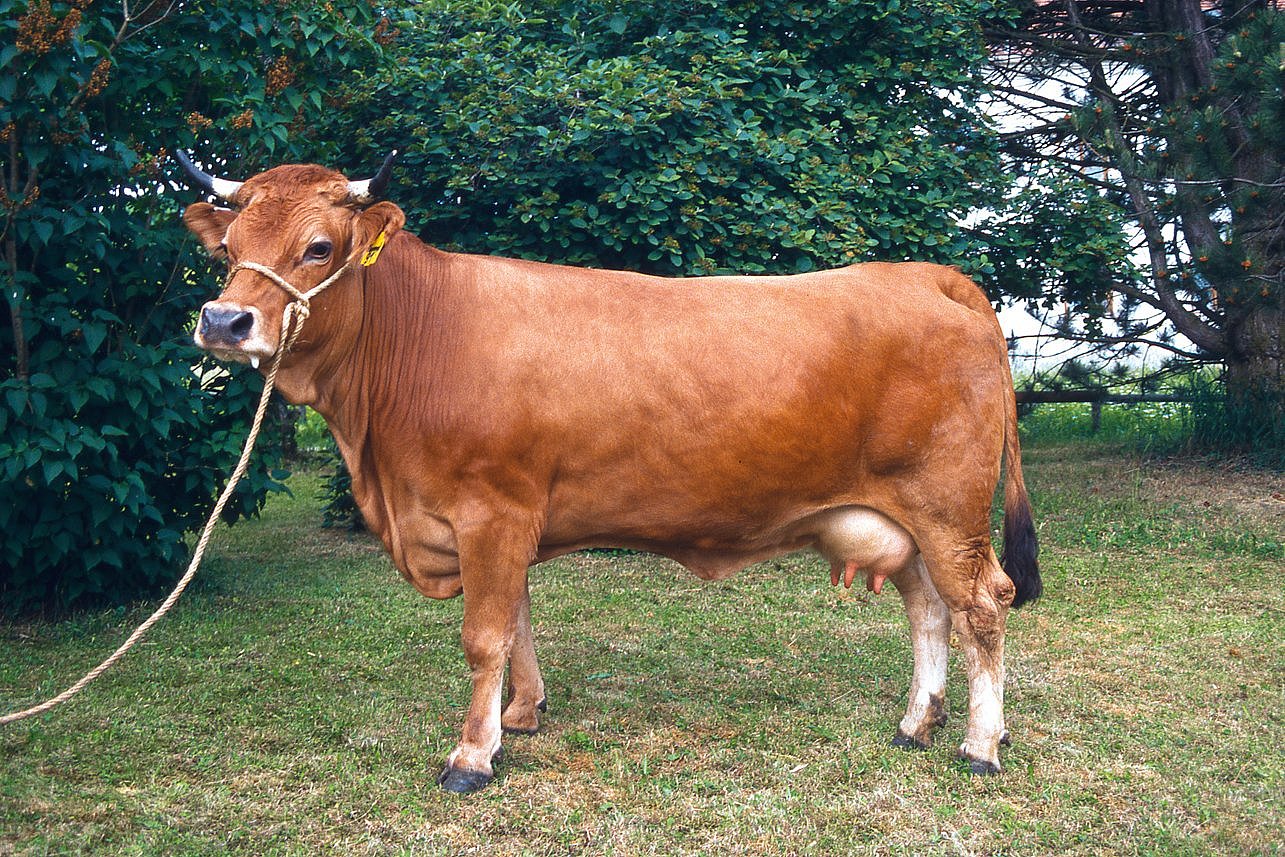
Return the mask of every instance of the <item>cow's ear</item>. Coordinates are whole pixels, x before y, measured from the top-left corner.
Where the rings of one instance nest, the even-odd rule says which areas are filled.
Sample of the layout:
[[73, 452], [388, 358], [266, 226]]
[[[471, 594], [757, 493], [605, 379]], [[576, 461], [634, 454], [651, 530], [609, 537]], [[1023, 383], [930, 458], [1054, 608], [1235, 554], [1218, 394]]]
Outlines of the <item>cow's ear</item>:
[[380, 233], [384, 233], [386, 239], [391, 239], [405, 224], [405, 214], [396, 204], [386, 201], [381, 201], [364, 209], [358, 213], [354, 226], [354, 246], [369, 248]]
[[197, 202], [187, 207], [183, 216], [184, 223], [198, 238], [210, 254], [217, 258], [223, 258], [227, 255], [224, 240], [230, 224], [238, 216], [235, 211], [217, 208], [206, 202]]

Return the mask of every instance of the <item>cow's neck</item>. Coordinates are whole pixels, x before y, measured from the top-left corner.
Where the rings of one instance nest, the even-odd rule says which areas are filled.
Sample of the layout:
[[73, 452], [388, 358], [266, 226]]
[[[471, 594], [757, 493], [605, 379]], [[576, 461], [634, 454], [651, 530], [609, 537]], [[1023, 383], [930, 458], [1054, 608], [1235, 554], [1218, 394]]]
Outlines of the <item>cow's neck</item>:
[[378, 410], [380, 421], [387, 421], [397, 410], [404, 421], [421, 422], [416, 412], [425, 410], [433, 395], [434, 378], [442, 375], [437, 363], [448, 358], [441, 331], [451, 320], [445, 271], [448, 255], [429, 247], [410, 234], [399, 233], [384, 251], [378, 263], [365, 271], [363, 294], [360, 317], [352, 320], [359, 328], [351, 346], [313, 361], [310, 371], [284, 372], [282, 389], [287, 398], [310, 405], [324, 417], [344, 448], [345, 457], [361, 455], [370, 438], [372, 418]]

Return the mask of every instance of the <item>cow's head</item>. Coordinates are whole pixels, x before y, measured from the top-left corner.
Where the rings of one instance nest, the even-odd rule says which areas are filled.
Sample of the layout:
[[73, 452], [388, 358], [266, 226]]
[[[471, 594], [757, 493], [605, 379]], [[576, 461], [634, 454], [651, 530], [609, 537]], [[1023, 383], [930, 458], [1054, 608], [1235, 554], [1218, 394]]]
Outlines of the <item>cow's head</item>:
[[324, 347], [349, 345], [361, 321], [360, 258], [382, 232], [388, 240], [405, 223], [402, 211], [394, 203], [374, 201], [387, 186], [394, 154], [388, 157], [374, 179], [352, 182], [338, 172], [315, 165], [282, 165], [239, 183], [204, 174], [182, 153], [177, 157], [193, 184], [229, 204], [226, 209], [202, 201], [188, 206], [183, 221], [214, 257], [228, 260], [232, 273], [221, 295], [203, 306], [195, 332], [195, 343], [221, 359], [257, 364], [272, 357], [278, 348], [283, 313], [292, 296], [268, 274], [241, 265], [248, 263], [269, 269], [303, 294], [348, 266], [338, 279], [311, 302], [311, 314], [295, 345], [295, 354]]

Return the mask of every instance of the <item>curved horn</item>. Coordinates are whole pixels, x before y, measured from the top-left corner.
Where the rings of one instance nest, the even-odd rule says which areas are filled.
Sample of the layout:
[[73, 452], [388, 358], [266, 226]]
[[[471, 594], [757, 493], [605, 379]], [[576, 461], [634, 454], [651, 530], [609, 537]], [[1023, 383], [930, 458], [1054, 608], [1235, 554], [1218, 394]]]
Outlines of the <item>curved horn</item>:
[[379, 170], [374, 177], [368, 180], [349, 182], [349, 193], [352, 200], [358, 202], [371, 202], [383, 194], [389, 183], [393, 163], [399, 154], [398, 150], [393, 150], [385, 159]]
[[193, 185], [208, 193], [229, 201], [241, 187], [243, 183], [223, 179], [212, 176], [197, 168], [187, 153], [177, 149], [174, 153], [175, 158]]

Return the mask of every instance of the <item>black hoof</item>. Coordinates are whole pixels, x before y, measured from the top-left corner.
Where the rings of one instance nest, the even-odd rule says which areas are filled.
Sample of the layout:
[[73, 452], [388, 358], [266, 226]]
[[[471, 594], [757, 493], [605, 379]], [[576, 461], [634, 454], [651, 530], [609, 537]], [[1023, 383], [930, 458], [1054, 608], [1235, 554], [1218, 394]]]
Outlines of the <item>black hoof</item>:
[[962, 761], [966, 762], [970, 773], [979, 776], [989, 776], [998, 774], [1002, 771], [999, 766], [986, 760], [981, 760], [964, 757], [960, 757]]
[[448, 767], [443, 770], [438, 779], [438, 783], [443, 790], [458, 794], [467, 794], [475, 792], [481, 789], [493, 779], [492, 775], [480, 772]]
[[1006, 729], [1002, 734], [999, 740], [999, 743], [1001, 746], [1010, 747], [1012, 746], [1012, 741], [1009, 733]]
[[899, 730], [891, 741], [891, 746], [902, 749], [919, 750], [928, 750], [930, 747], [930, 743], [906, 734]]

